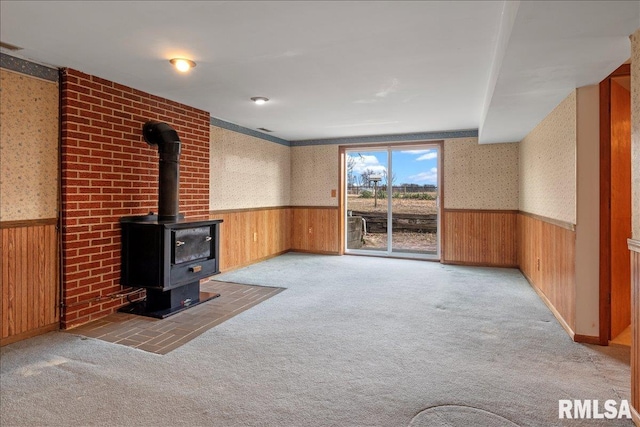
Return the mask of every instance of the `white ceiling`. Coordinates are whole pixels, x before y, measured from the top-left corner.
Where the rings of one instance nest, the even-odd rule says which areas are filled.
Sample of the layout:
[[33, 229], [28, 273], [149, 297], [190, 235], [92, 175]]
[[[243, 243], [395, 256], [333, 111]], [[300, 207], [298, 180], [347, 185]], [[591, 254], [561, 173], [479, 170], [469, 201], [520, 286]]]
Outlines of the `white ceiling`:
[[[629, 35], [640, 27], [640, 1], [393, 1], [387, 2], [199, 1], [0, 1], [0, 41], [24, 48], [11, 54], [54, 66], [69, 67], [205, 110], [214, 117], [252, 129], [269, 128], [274, 136], [289, 140], [297, 140], [480, 129], [480, 142], [519, 141], [576, 87], [597, 83], [630, 57]], [[167, 61], [175, 56], [196, 60], [197, 66], [188, 75], [177, 74]], [[272, 100], [263, 106], [255, 106], [248, 98], [262, 95]]]

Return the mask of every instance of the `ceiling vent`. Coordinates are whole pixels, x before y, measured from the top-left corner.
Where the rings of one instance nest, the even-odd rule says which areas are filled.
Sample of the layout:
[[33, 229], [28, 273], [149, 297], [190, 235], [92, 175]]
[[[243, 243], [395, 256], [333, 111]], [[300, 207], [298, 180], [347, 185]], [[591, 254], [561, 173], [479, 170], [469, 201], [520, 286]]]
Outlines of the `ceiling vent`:
[[270, 133], [274, 131], [261, 127], [260, 128], [256, 128], [261, 131]]
[[0, 41], [0, 47], [8, 50], [15, 51], [23, 50], [23, 48], [7, 43]]

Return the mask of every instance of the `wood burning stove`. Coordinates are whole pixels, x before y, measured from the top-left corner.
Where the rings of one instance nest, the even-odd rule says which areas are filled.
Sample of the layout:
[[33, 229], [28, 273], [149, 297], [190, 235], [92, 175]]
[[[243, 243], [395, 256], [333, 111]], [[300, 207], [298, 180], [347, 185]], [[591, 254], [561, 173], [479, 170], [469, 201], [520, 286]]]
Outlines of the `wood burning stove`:
[[146, 288], [146, 301], [123, 307], [121, 311], [159, 318], [163, 318], [219, 296], [215, 294], [200, 292], [200, 280], [219, 273], [219, 227], [222, 220], [207, 220], [187, 221], [178, 210], [178, 196], [180, 141], [176, 132], [168, 124], [150, 121], [143, 126], [144, 139], [152, 146], [157, 146], [160, 154], [159, 193], [159, 209], [157, 215], [131, 216], [121, 218], [122, 240], [122, 256], [121, 285], [126, 286]]

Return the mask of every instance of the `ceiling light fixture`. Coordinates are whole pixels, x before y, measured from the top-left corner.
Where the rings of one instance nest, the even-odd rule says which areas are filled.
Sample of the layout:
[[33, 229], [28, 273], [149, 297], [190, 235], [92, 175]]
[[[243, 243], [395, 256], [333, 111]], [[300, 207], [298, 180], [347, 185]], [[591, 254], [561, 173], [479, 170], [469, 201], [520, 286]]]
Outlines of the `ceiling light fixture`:
[[195, 62], [191, 60], [183, 58], [172, 58], [174, 59], [170, 59], [170, 63], [174, 65], [177, 70], [184, 73], [188, 71], [192, 68], [196, 66]]
[[258, 105], [262, 105], [266, 103], [269, 99], [265, 97], [252, 97], [251, 100], [255, 102]]

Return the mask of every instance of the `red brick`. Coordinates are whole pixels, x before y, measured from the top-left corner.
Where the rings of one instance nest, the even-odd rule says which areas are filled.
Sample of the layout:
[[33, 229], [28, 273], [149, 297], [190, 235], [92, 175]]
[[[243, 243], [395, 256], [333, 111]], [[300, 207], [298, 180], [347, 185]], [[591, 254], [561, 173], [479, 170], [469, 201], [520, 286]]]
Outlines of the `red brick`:
[[[101, 310], [105, 310], [113, 308], [119, 308], [122, 304], [123, 306], [123, 298], [125, 298], [126, 297], [120, 297], [118, 298], [108, 302], [104, 303], [101, 304]], [[125, 299], [124, 302], [125, 302], [129, 303]]]
[[139, 109], [133, 107], [133, 101], [123, 97], [124, 94], [121, 94], [121, 96], [113, 96], [113, 102], [107, 102], [105, 101], [104, 105], [114, 108], [114, 110], [120, 110], [132, 113], [133, 114], [141, 114]]
[[[183, 142], [183, 153], [181, 171], [181, 210], [190, 218], [208, 218], [209, 140], [209, 114], [203, 111], [68, 68], [62, 80], [63, 192], [65, 227], [63, 234], [65, 270], [65, 301], [78, 301], [93, 295], [104, 295], [118, 292], [120, 288], [120, 231], [119, 220], [121, 216], [146, 214], [157, 209], [158, 151], [146, 145], [141, 134], [143, 123], [150, 119], [164, 121], [175, 127]], [[125, 302], [120, 297], [112, 300], [66, 308], [62, 314], [63, 327], [70, 327], [110, 313]]]
[[86, 286], [82, 287], [77, 287], [73, 289], [65, 290], [65, 298], [85, 294], [91, 291], [89, 286]]
[[110, 81], [96, 76], [89, 76], [90, 80], [94, 82], [98, 83], [104, 87], [111, 88], [112, 88], [114, 84]]
[[84, 92], [84, 88], [78, 88], [78, 92], [82, 92], [79, 97], [79, 100], [83, 102], [91, 103], [92, 104], [96, 104], [100, 105], [103, 101], [99, 98], [94, 96], [89, 95], [90, 91], [86, 92]]
[[78, 235], [78, 239], [80, 240], [84, 240], [97, 239], [102, 237], [101, 233], [99, 231], [95, 231], [93, 232], [89, 232], [79, 233]]
[[[107, 108], [100, 105], [92, 105], [91, 108], [92, 111], [103, 114], [104, 115], [110, 115], [114, 112], [113, 111], [111, 108]], [[103, 97], [103, 101], [104, 103], [104, 99]]]
[[[107, 259], [111, 260], [112, 254], [103, 252], [100, 252], [89, 257], [88, 255], [86, 258], [90, 258], [91, 261], [101, 261]], [[103, 266], [105, 265], [101, 263], [102, 267]]]
[[91, 270], [90, 273], [93, 276], [102, 276], [103, 274], [107, 274], [112, 272], [112, 268], [109, 266], [105, 267], [102, 267]]
[[90, 314], [99, 312], [101, 309], [100, 305], [93, 305], [88, 308], [82, 310], [78, 312], [78, 315], [83, 316], [89, 315]]
[[[112, 257], [111, 259], [104, 259], [101, 264], [103, 266], [119, 266], [120, 264], [120, 260]], [[120, 273], [118, 270], [117, 274], [119, 275]]]
[[102, 144], [109, 144], [113, 143], [113, 139], [111, 137], [100, 135], [102, 134], [92, 134], [90, 139], [94, 142]]
[[[85, 273], [85, 278], [80, 280], [79, 282], [79, 286], [89, 286], [93, 288], [93, 286], [97, 280], [95, 276], [91, 275], [90, 277], [85, 270], [83, 270]], [[91, 296], [92, 298], [99, 295], [101, 291], [97, 290], [98, 291], [92, 290]], [[81, 299], [86, 299], [84, 295], [79, 297]]]
[[96, 164], [92, 165], [90, 170], [93, 172], [102, 172], [100, 177], [104, 178], [105, 174], [110, 174], [108, 173], [112, 172], [112, 167], [108, 165], [105, 165], [102, 161], [101, 164]]
[[122, 132], [118, 131], [106, 130], [106, 129], [102, 131], [102, 135], [111, 138], [121, 138], [122, 136]]

